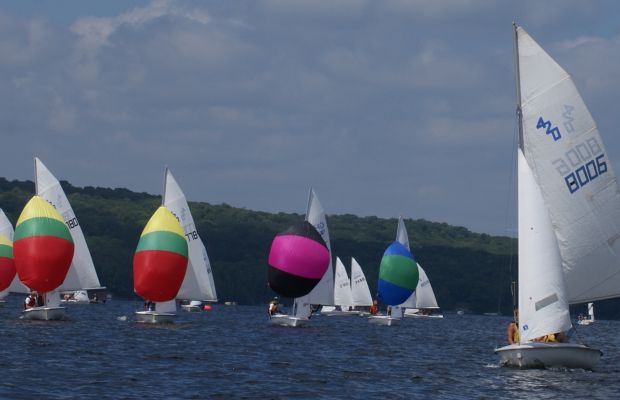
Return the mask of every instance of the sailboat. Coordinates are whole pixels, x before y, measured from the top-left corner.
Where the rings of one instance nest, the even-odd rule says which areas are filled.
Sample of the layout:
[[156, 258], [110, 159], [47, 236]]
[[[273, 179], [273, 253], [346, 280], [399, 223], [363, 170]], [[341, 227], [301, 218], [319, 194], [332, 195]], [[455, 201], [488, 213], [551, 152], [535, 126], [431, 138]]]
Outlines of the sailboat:
[[16, 274], [16, 270], [13, 258], [13, 229], [1, 208], [0, 210], [0, 302], [4, 302], [4, 299], [8, 293], [8, 289]]
[[24, 319], [45, 320], [59, 320], [64, 318], [64, 307], [60, 307], [60, 299], [56, 290], [65, 279], [70, 267], [74, 254], [74, 243], [70, 232], [63, 218], [53, 206], [40, 196], [34, 195], [24, 208], [16, 224], [13, 246], [14, 261], [19, 280], [30, 289], [37, 292], [35, 306], [24, 310], [23, 315]]
[[334, 316], [342, 316], [359, 315], [359, 310], [353, 310], [354, 303], [351, 284], [344, 265], [338, 256], [336, 259], [336, 265], [334, 283], [334, 306], [323, 306], [321, 310], [321, 315]]
[[517, 86], [517, 116], [519, 124], [519, 146], [517, 150], [518, 183], [519, 285], [518, 295], [519, 311], [519, 343], [496, 349], [501, 365], [523, 367], [558, 367], [592, 369], [599, 361], [602, 352], [583, 344], [538, 342], [540, 337], [568, 331], [572, 327], [568, 304], [588, 302], [620, 296], [620, 193], [616, 178], [595, 123], [569, 75], [520, 27], [513, 23], [514, 32]]
[[[72, 294], [75, 300], [74, 292], [84, 290], [88, 292], [91, 297], [96, 293], [98, 298], [105, 298], [106, 288], [101, 286], [95, 269], [93, 261], [80, 225], [76, 216], [58, 180], [36, 156], [34, 160], [35, 174], [35, 183], [37, 195], [45, 199], [59, 212], [70, 231], [75, 247], [75, 251], [71, 266], [63, 283], [57, 290], [63, 292]], [[70, 301], [80, 303], [90, 303], [85, 299], [82, 301]]]
[[[352, 257], [351, 262], [351, 289], [353, 304], [354, 308], [361, 307], [370, 307], [373, 303], [372, 296], [366, 279], [362, 269], [356, 259]], [[359, 315], [365, 316], [371, 314], [367, 311], [358, 310]]]
[[[403, 310], [402, 315], [406, 317], [431, 318], [443, 318], [443, 314], [435, 314], [434, 311], [439, 309], [432, 287], [426, 273], [419, 263], [416, 262], [419, 274], [419, 280], [416, 289], [408, 299], [398, 307]], [[410, 251], [410, 246], [408, 236], [403, 217], [399, 216], [397, 227], [397, 231], [396, 240]], [[400, 314], [400, 310], [396, 311]]]
[[[0, 300], [3, 299], [10, 293], [29, 294], [30, 290], [21, 282], [16, 274], [8, 288], [0, 292]], [[3, 235], [9, 239], [12, 244], [14, 237], [14, 230], [12, 225], [6, 216], [2, 209], [0, 209], [0, 235]]]
[[373, 315], [368, 317], [369, 323], [390, 326], [399, 324], [402, 314], [402, 308], [400, 305], [406, 301], [413, 293], [417, 285], [419, 278], [419, 274], [416, 261], [407, 247], [397, 240], [390, 245], [386, 250], [382, 258], [379, 270], [378, 297], [380, 301], [388, 306], [387, 315]]
[[325, 245], [328, 253], [328, 263], [326, 271], [322, 274], [320, 280], [308, 294], [294, 298], [293, 307], [290, 314], [280, 314], [273, 316], [269, 319], [270, 324], [294, 327], [303, 326], [308, 323], [312, 312], [312, 305], [333, 305], [334, 276], [331, 258], [331, 251], [329, 233], [324, 210], [312, 187], [309, 192], [308, 202], [305, 221], [312, 225], [319, 235], [322, 241]]
[[590, 301], [587, 305], [587, 317], [579, 319], [577, 322], [580, 325], [589, 325], [595, 322], [594, 311], [594, 303]]
[[218, 301], [211, 267], [206, 248], [197, 230], [185, 196], [170, 170], [166, 167], [164, 177], [163, 205], [175, 215], [182, 227], [188, 242], [188, 252], [189, 256], [187, 270], [181, 286], [176, 296], [177, 300], [189, 300], [190, 304], [184, 304], [180, 307], [186, 311], [201, 311], [203, 302], [214, 302]]
[[[146, 225], [140, 237], [133, 261], [133, 269], [134, 291], [144, 299], [147, 306], [145, 310], [135, 312], [137, 322], [144, 323], [172, 323], [176, 315], [176, 297], [186, 275], [188, 263], [188, 243], [180, 223], [169, 209], [162, 205], [155, 212]], [[155, 309], [150, 309], [153, 304]]]

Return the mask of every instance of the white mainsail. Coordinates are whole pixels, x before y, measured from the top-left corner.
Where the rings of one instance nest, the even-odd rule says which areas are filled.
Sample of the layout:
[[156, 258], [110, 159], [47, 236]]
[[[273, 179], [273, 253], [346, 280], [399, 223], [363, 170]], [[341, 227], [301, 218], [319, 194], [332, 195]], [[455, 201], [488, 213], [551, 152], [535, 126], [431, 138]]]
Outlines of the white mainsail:
[[397, 231], [396, 240], [404, 246], [409, 250], [410, 250], [410, 248], [408, 236], [407, 232], [402, 215], [400, 215], [398, 220]]
[[315, 227], [325, 242], [329, 251], [330, 255], [329, 265], [327, 270], [324, 275], [314, 289], [308, 294], [299, 298], [298, 303], [302, 304], [325, 305], [334, 305], [333, 295], [334, 289], [334, 276], [332, 264], [329, 233], [324, 210], [313, 189], [311, 187], [310, 191], [306, 215], [306, 220]]
[[522, 144], [524, 155], [544, 200], [558, 244], [565, 276], [569, 303], [580, 303], [620, 296], [620, 192], [615, 174], [595, 123], [568, 73], [561, 68], [521, 27], [517, 27], [520, 104], [522, 115]]
[[205, 246], [198, 233], [185, 196], [177, 182], [168, 168], [166, 168], [165, 173], [163, 200], [163, 204], [176, 216], [184, 230], [186, 238], [188, 242], [188, 267], [181, 287], [176, 297], [178, 299], [190, 300], [217, 301], [217, 296], [211, 267]]
[[63, 218], [70, 231], [75, 246], [74, 255], [70, 268], [64, 281], [58, 289], [58, 291], [69, 290], [92, 289], [101, 287], [85, 238], [77, 219], [67, 198], [59, 182], [56, 178], [39, 159], [35, 157], [35, 182], [37, 195], [41, 196], [53, 205]]
[[373, 303], [371, 293], [369, 287], [362, 269], [358, 262], [352, 257], [351, 264], [351, 288], [352, 302], [354, 306], [371, 306]]
[[521, 342], [529, 341], [538, 337], [553, 333], [566, 331], [571, 328], [571, 324], [561, 260], [554, 232], [540, 192], [525, 158], [519, 149], [518, 154], [518, 225], [519, 239], [518, 243], [519, 265], [519, 325]]
[[344, 265], [338, 256], [336, 259], [336, 264], [334, 284], [334, 305], [341, 307], [341, 310], [345, 311], [349, 309], [349, 307], [353, 306], [353, 300], [351, 290], [351, 284]]

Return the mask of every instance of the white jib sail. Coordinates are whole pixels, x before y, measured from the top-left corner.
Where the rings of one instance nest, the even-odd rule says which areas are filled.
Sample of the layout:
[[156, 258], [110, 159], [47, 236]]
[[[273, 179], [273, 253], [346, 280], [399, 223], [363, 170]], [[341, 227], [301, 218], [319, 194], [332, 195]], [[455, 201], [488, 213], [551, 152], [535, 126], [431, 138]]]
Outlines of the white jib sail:
[[436, 298], [429, 280], [423, 268], [417, 263], [419, 274], [419, 279], [418, 284], [415, 291], [416, 304], [416, 308], [427, 308], [425, 309], [434, 308], [439, 308], [437, 302]]
[[173, 299], [165, 302], [156, 302], [155, 305], [155, 310], [156, 312], [165, 313], [175, 313], [177, 309], [176, 306], [176, 301], [177, 300]]
[[[14, 236], [14, 230], [12, 225], [6, 216], [2, 209], [0, 209], [0, 234], [6, 236], [13, 242]], [[8, 289], [0, 293], [0, 298], [4, 298], [7, 294], [4, 292], [21, 293], [29, 293], [30, 291], [26, 286], [22, 284], [17, 275], [16, 275]]]
[[369, 287], [362, 269], [358, 262], [352, 257], [351, 264], [351, 288], [352, 302], [354, 306], [371, 306], [373, 303], [371, 293]]
[[89, 249], [86, 243], [85, 238], [77, 219], [67, 198], [59, 182], [56, 178], [39, 159], [35, 157], [35, 181], [37, 194], [45, 199], [53, 205], [63, 218], [70, 231], [74, 244], [74, 255], [71, 266], [63, 283], [58, 289], [58, 291], [71, 290], [71, 291], [90, 288], [99, 288], [100, 284]]
[[341, 307], [342, 310], [348, 310], [350, 306], [353, 306], [353, 301], [352, 297], [350, 281], [348, 276], [344, 265], [341, 260], [337, 256], [336, 263], [334, 285], [334, 304]]
[[519, 320], [520, 338], [521, 342], [526, 342], [541, 336], [553, 333], [566, 331], [571, 328], [571, 324], [565, 284], [560, 255], [555, 235], [544, 202], [537, 184], [525, 158], [520, 150], [518, 150], [518, 242]]
[[524, 153], [529, 165], [539, 186], [550, 216], [557, 239], [565, 273], [569, 303], [579, 303], [620, 296], [620, 192], [615, 174], [595, 123], [570, 77], [521, 27], [517, 28]]
[[333, 295], [334, 289], [334, 276], [332, 264], [329, 233], [324, 210], [313, 189], [310, 189], [309, 198], [306, 216], [306, 220], [315, 227], [327, 245], [330, 255], [329, 265], [327, 270], [324, 275], [314, 289], [307, 295], [302, 297], [305, 303], [319, 305], [334, 305]]
[[190, 300], [217, 301], [215, 286], [211, 267], [205, 246], [198, 233], [185, 196], [175, 179], [168, 168], [166, 168], [164, 189], [163, 204], [176, 216], [184, 230], [186, 238], [188, 242], [188, 264], [186, 273], [182, 284], [176, 297], [179, 299]]

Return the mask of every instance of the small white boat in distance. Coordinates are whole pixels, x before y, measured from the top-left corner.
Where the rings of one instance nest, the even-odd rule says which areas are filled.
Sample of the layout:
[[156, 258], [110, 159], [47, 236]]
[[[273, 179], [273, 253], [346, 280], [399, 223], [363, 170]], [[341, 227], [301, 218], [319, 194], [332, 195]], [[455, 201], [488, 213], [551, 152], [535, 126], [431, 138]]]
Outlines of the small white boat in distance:
[[311, 305], [303, 300], [308, 296], [294, 299], [292, 314], [288, 314], [277, 312], [269, 317], [269, 324], [272, 325], [290, 327], [299, 327], [307, 325], [310, 319], [311, 313]]
[[195, 300], [191, 300], [189, 304], [182, 304], [181, 307], [184, 311], [193, 312], [198, 312], [202, 311], [202, 301]]
[[54, 321], [63, 320], [65, 316], [65, 307], [61, 307], [59, 296], [57, 291], [53, 291], [44, 294], [45, 304], [44, 306], [33, 307], [22, 311], [22, 315], [24, 319], [33, 320]]
[[338, 256], [336, 259], [336, 264], [334, 284], [334, 292], [333, 297], [335, 306], [323, 306], [321, 310], [321, 315], [334, 316], [346, 316], [359, 315], [359, 310], [353, 310], [353, 301], [350, 281], [343, 263]]
[[402, 308], [398, 306], [394, 306], [392, 307], [388, 306], [388, 315], [372, 315], [368, 317], [368, 321], [370, 324], [390, 326], [399, 325], [402, 318], [403, 314]]
[[135, 318], [136, 322], [140, 323], [161, 324], [167, 324], [174, 323], [176, 316], [176, 301], [175, 299], [165, 302], [155, 302], [155, 310], [135, 311]]
[[589, 325], [595, 322], [594, 314], [594, 310], [593, 303], [591, 302], [587, 304], [588, 310], [588, 316], [584, 318], [578, 319], [577, 323], [580, 325]]

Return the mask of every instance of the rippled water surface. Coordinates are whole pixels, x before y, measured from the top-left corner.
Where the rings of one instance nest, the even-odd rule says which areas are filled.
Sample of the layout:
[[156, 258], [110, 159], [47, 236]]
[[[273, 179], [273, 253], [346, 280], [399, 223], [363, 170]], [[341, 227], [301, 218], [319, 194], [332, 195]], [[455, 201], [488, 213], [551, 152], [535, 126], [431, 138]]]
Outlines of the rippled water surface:
[[522, 398], [551, 399], [563, 397], [599, 399], [618, 398], [620, 393], [620, 321], [599, 321], [590, 327], [581, 327], [577, 333], [589, 344], [603, 349], [604, 355], [595, 371], [516, 370], [497, 367], [497, 358], [493, 352], [494, 346], [503, 345], [508, 317], [496, 317], [447, 314], [444, 320], [405, 319], [400, 326], [390, 327], [370, 325], [363, 317], [313, 317], [311, 327], [293, 329], [267, 326], [265, 308], [244, 306], [214, 306], [212, 311], [200, 313], [180, 312], [176, 324], [168, 326], [145, 326], [133, 322], [133, 311], [141, 305], [137, 302], [114, 300], [104, 305], [70, 305], [67, 310], [68, 320], [59, 322], [37, 322], [19, 320], [22, 298], [10, 296], [0, 312], [1, 355], [3, 366], [0, 381], [0, 398], [31, 399], [107, 398], [116, 399], [176, 398], [183, 399], [220, 398], [441, 398], [445, 399], [500, 398]]

